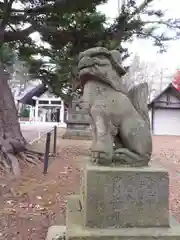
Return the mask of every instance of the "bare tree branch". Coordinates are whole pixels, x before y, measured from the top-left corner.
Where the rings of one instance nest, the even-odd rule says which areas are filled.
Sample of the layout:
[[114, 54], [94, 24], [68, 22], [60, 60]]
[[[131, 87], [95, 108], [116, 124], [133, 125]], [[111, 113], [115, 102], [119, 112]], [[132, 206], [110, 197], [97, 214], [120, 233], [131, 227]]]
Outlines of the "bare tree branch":
[[173, 22], [170, 21], [170, 19], [166, 21], [161, 20], [157, 21], [146, 21], [142, 22], [145, 24], [143, 25], [148, 24], [152, 24], [165, 25], [170, 28], [179, 29], [180, 29], [180, 22], [178, 27], [176, 24], [176, 27], [173, 23]]
[[165, 47], [162, 42], [162, 41], [166, 41], [164, 40], [168, 41], [170, 39], [165, 40], [167, 39], [162, 39], [162, 38], [152, 34], [153, 33], [150, 33], [146, 32], [148, 33], [142, 32], [140, 32], [136, 31], [135, 34], [137, 34], [139, 36], [149, 37], [155, 40], [155, 42], [161, 49], [161, 51], [166, 51]]
[[[34, 32], [34, 27], [31, 26], [21, 31], [11, 32], [13, 31], [5, 31], [4, 34], [4, 42], [8, 42], [17, 41], [19, 40], [22, 41], [28, 38], [29, 35]], [[1, 38], [0, 41], [1, 43]]]
[[146, 7], [152, 2], [155, 0], [144, 0], [144, 2], [140, 4], [140, 6], [134, 10], [134, 12], [130, 15], [133, 17], [141, 12], [143, 12], [141, 11], [145, 9], [145, 7]]
[[147, 82], [149, 90], [148, 101], [150, 101], [152, 97], [161, 91], [163, 87], [166, 83], [165, 81], [166, 77], [166, 72], [164, 68], [158, 69], [154, 63], [141, 61], [140, 57], [136, 55], [132, 61], [132, 63], [128, 70], [126, 75], [123, 76], [122, 80], [126, 85], [128, 89], [130, 89], [136, 85], [141, 84], [139, 83]]

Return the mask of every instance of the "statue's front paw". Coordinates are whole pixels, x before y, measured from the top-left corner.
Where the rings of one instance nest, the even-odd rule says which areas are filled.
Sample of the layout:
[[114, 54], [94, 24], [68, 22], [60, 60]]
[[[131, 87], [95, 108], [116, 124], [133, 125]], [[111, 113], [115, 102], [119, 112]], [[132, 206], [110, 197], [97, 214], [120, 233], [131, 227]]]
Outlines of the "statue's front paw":
[[142, 161], [143, 159], [139, 156], [125, 148], [118, 148], [120, 149], [116, 149], [113, 154], [113, 162], [127, 165], [133, 167], [145, 166], [144, 165], [144, 161]]
[[127, 152], [128, 150], [124, 148], [119, 148], [115, 150], [113, 154], [113, 162], [116, 162], [122, 164], [128, 164], [128, 165], [133, 163], [133, 159], [128, 157], [127, 154]]
[[122, 164], [126, 164], [126, 159], [125, 161], [126, 157], [125, 154], [121, 153], [114, 152], [113, 156], [112, 161], [115, 162]]
[[91, 153], [91, 158], [93, 163], [101, 165], [108, 165], [112, 164], [112, 158], [107, 152], [92, 150]]

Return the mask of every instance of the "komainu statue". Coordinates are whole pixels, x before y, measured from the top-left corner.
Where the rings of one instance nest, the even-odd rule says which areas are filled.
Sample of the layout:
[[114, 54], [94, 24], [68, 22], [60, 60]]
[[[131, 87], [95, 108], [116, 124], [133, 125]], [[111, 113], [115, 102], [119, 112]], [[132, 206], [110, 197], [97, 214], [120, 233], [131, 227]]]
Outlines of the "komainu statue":
[[116, 164], [116, 163], [134, 166], [147, 166], [152, 154], [152, 141], [147, 104], [148, 92], [148, 87], [147, 83], [142, 83], [133, 87], [129, 90], [125, 83], [123, 82], [122, 77], [126, 72], [124, 68], [121, 65], [119, 52], [117, 50], [109, 51], [106, 48], [96, 47], [87, 50], [79, 54], [78, 69], [78, 74], [76, 87], [82, 88], [83, 93], [81, 105], [88, 110], [91, 120], [93, 135], [93, 139], [91, 149], [91, 153], [92, 161], [97, 164], [102, 165]]

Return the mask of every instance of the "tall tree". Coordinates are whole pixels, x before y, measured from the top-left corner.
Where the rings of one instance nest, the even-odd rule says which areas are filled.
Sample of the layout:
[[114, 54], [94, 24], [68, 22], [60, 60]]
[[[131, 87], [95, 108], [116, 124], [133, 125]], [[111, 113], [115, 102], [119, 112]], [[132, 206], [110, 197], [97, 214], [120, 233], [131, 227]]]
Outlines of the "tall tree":
[[19, 162], [15, 156], [15, 154], [24, 150], [26, 143], [20, 130], [20, 127], [17, 115], [17, 111], [11, 90], [8, 83], [11, 77], [11, 71], [15, 56], [14, 54], [7, 44], [3, 44], [0, 50], [0, 143], [1, 157], [0, 161], [1, 165], [5, 167], [5, 169], [9, 171], [11, 167], [16, 176], [20, 174], [19, 166]]
[[[31, 73], [35, 73], [34, 77], [37, 77], [41, 79], [50, 86], [53, 92], [64, 97], [68, 96], [68, 100], [72, 92], [72, 82], [73, 78], [76, 74], [76, 58], [79, 52], [85, 49], [90, 48], [96, 46], [104, 46], [113, 48], [118, 46], [118, 41], [111, 41], [108, 31], [104, 24], [106, 20], [105, 16], [93, 10], [93, 12], [85, 10], [83, 11], [79, 11], [74, 14], [67, 14], [62, 16], [58, 16], [59, 22], [58, 20], [59, 28], [64, 28], [64, 31], [71, 31], [73, 37], [66, 42], [61, 43], [55, 35], [52, 35], [49, 40], [47, 35], [42, 35], [42, 40], [48, 42], [51, 46], [47, 48], [42, 48], [40, 53], [41, 57], [35, 60], [31, 54], [31, 60], [29, 61], [31, 68]], [[50, 21], [49, 19], [46, 21]]]
[[[35, 73], [38, 73], [38, 76], [47, 81], [48, 85], [52, 87], [53, 91], [63, 96], [64, 98], [64, 91], [69, 96], [72, 91], [71, 87], [72, 79], [72, 70], [74, 70], [73, 65], [76, 65], [76, 58], [78, 53], [89, 47], [96, 46], [104, 46], [110, 48], [118, 48], [123, 60], [127, 58], [129, 55], [128, 49], [124, 47], [124, 43], [131, 42], [136, 38], [147, 39], [151, 39], [160, 52], [166, 51], [166, 43], [170, 40], [179, 38], [180, 28], [180, 19], [166, 19], [163, 11], [159, 9], [153, 9], [151, 4], [156, 1], [150, 0], [142, 0], [141, 4], [138, 5], [135, 0], [127, 0], [122, 7], [120, 15], [115, 19], [113, 24], [109, 25], [103, 23], [108, 23], [104, 16], [94, 11], [87, 14], [87, 10], [83, 12], [79, 12], [74, 15], [70, 14], [65, 16], [58, 16], [59, 21], [58, 22], [60, 28], [66, 31], [73, 33], [72, 38], [62, 44], [56, 36], [52, 35], [51, 39], [47, 38], [46, 34], [42, 35], [42, 40], [48, 42], [51, 47], [40, 54], [43, 56], [48, 56], [50, 60], [48, 62], [44, 62], [42, 56], [40, 61], [33, 61], [33, 69]], [[48, 21], [52, 24], [55, 19], [55, 12], [51, 16], [47, 16], [46, 21]], [[171, 29], [170, 35], [165, 32], [169, 29]]]
[[[105, 16], [96, 11], [96, 6], [107, 1], [105, 0], [88, 0], [84, 1], [80, 0], [26, 0], [22, 1], [10, 0], [0, 0], [0, 47], [3, 48], [4, 44], [8, 43], [11, 49], [17, 50], [20, 58], [30, 63], [31, 67], [31, 72], [35, 73], [58, 94], [66, 94], [72, 92], [71, 83], [72, 76], [69, 74], [76, 75], [76, 70], [72, 67], [75, 66], [77, 53], [87, 48], [94, 46], [106, 46], [110, 48], [116, 48], [118, 47], [123, 59], [128, 56], [128, 49], [123, 47], [123, 42], [132, 41], [134, 37], [145, 38], [152, 38], [161, 51], [165, 50], [164, 43], [169, 40], [179, 38], [179, 19], [165, 19], [164, 13], [160, 10], [154, 10], [150, 5], [155, 0], [144, 0], [138, 5], [136, 0], [129, 0], [122, 6], [121, 13], [111, 26], [109, 25]], [[14, 157], [18, 152], [26, 150], [26, 143], [21, 134], [16, 110], [13, 101], [12, 95], [7, 82], [8, 77], [5, 65], [1, 63], [0, 68], [0, 101], [0, 124], [1, 128], [0, 141], [0, 147], [6, 161], [14, 170], [18, 169], [18, 160]], [[30, 37], [33, 32], [37, 32], [41, 35], [41, 40], [47, 43], [49, 47], [40, 47]], [[165, 34], [158, 29], [161, 25], [177, 30], [173, 37]], [[40, 61], [34, 58], [38, 53], [40, 56]]]
[[[75, 29], [74, 23], [76, 16], [83, 18], [86, 14], [89, 16], [95, 13], [94, 17], [91, 18], [96, 20], [96, 14], [95, 9], [97, 4], [104, 2], [104, 0], [96, 0], [84, 2], [80, 1], [66, 1], [62, 0], [58, 1], [32, 1], [32, 0], [20, 2], [16, 6], [17, 1], [9, 0], [0, 1], [0, 14], [1, 18], [0, 27], [0, 48], [2, 57], [0, 67], [0, 87], [1, 91], [0, 112], [0, 151], [3, 155], [0, 162], [6, 169], [8, 165], [12, 169], [14, 173], [19, 174], [19, 169], [17, 157], [19, 157], [19, 152], [27, 152], [27, 144], [22, 135], [18, 120], [17, 111], [14, 103], [12, 94], [8, 84], [9, 76], [7, 69], [8, 60], [14, 60], [14, 57], [9, 54], [14, 51], [10, 51], [7, 55], [6, 50], [15, 49], [20, 59], [30, 62], [32, 60], [31, 56], [40, 53], [44, 56], [48, 56], [51, 60], [52, 64], [48, 65], [51, 68], [50, 75], [57, 80], [58, 72], [57, 64], [53, 71], [52, 65], [57, 62], [60, 57], [68, 60], [70, 65], [72, 59], [68, 59], [68, 55], [65, 53], [69, 51], [68, 45], [69, 47], [76, 40], [80, 47], [81, 44], [82, 36], [84, 36], [84, 40], [91, 42], [92, 45], [102, 37], [106, 35], [104, 31], [105, 28], [101, 29], [102, 25], [101, 22], [105, 22], [104, 16], [97, 16], [98, 20], [94, 21], [91, 27], [92, 31], [88, 33], [88, 26], [92, 24], [88, 22], [88, 17], [84, 25], [80, 25]], [[43, 40], [48, 42], [51, 46], [50, 55], [48, 49], [40, 48], [36, 45], [30, 37], [30, 34], [36, 31], [39, 31]], [[64, 48], [64, 52], [59, 55], [57, 51], [57, 45], [59, 45], [59, 49]], [[47, 82], [47, 77], [43, 77], [43, 81]], [[43, 61], [44, 66], [47, 67], [46, 63]], [[82, 31], [84, 27], [86, 31]], [[102, 35], [100, 37], [99, 30]], [[31, 161], [29, 157], [27, 161]], [[9, 55], [8, 59], [5, 58]], [[84, 47], [86, 44], [84, 41]]]

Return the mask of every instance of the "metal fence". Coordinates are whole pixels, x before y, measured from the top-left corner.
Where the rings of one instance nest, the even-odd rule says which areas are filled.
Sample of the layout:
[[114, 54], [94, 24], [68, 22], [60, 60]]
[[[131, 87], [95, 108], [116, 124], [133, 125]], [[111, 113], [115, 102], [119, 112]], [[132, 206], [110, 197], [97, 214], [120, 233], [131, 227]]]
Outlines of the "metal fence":
[[[45, 147], [44, 162], [43, 174], [47, 174], [47, 172], [49, 164], [49, 157], [52, 156], [50, 157], [55, 157], [56, 155], [57, 138], [57, 126], [53, 126], [55, 127], [50, 131], [47, 133], [46, 134], [46, 143]], [[51, 154], [50, 149], [51, 141], [53, 141], [53, 151]], [[52, 137], [52, 132], [53, 134], [53, 140]]]

